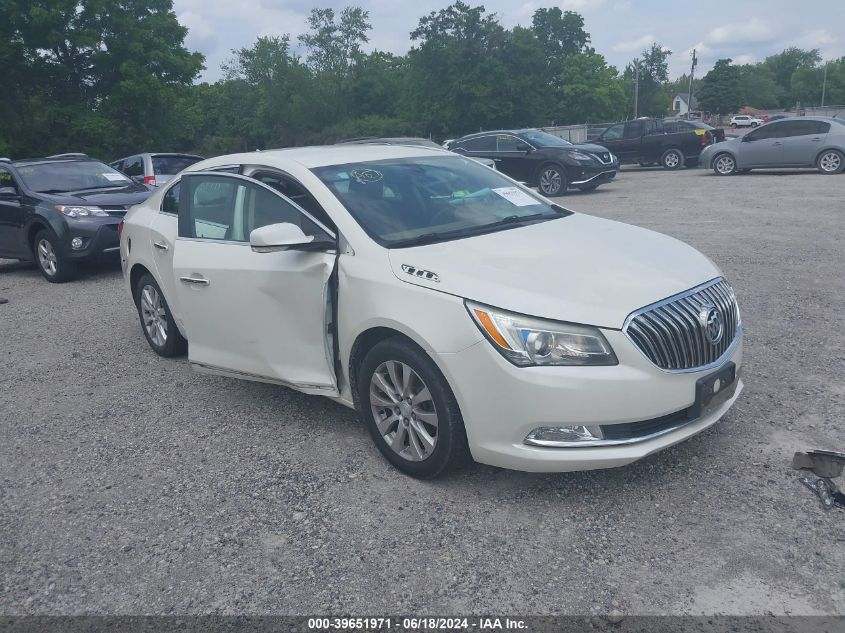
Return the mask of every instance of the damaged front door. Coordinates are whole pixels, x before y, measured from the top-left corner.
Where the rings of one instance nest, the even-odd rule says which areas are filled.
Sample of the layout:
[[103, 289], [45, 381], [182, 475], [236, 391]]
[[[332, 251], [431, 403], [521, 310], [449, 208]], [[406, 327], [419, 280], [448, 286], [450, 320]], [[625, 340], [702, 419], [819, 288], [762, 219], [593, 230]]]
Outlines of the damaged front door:
[[182, 176], [178, 237], [174, 246], [173, 266], [177, 299], [182, 312], [189, 345], [189, 360], [198, 370], [290, 385], [307, 393], [338, 394], [329, 335], [330, 310], [329, 283], [336, 257], [332, 249], [306, 251], [294, 250], [256, 252], [248, 244], [252, 230], [275, 224], [293, 224], [322, 243], [333, 243], [337, 236], [294, 203], [259, 181], [235, 174], [199, 172]]

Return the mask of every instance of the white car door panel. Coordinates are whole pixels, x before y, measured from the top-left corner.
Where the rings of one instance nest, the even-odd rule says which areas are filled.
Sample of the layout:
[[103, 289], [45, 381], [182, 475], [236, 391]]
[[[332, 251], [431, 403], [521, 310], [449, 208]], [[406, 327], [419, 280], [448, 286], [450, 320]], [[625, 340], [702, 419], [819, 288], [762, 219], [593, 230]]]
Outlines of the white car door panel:
[[[293, 250], [260, 253], [253, 251], [247, 241], [251, 230], [275, 222], [288, 221], [302, 210], [267, 186], [242, 176], [195, 174], [190, 177], [181, 198], [179, 235], [173, 247], [173, 273], [176, 299], [189, 342], [189, 361], [201, 370], [289, 385], [307, 393], [338, 395], [329, 334], [329, 284], [337, 255], [332, 252], [309, 252]], [[224, 194], [213, 200], [204, 193], [214, 212], [204, 214], [198, 183], [221, 192], [236, 186], [238, 192], [223, 203]]]

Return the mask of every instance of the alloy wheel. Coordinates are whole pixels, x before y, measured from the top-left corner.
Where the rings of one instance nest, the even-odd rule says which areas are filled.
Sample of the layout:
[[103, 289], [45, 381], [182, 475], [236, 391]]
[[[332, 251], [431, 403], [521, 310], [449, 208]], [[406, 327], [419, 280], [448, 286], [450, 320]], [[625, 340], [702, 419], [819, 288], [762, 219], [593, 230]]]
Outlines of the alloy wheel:
[[423, 461], [431, 455], [437, 443], [438, 423], [438, 416], [431, 393], [419, 374], [404, 362], [388, 360], [380, 364], [373, 373], [370, 382], [369, 398], [374, 419], [379, 432], [386, 443], [397, 454], [404, 459], [414, 462]]
[[723, 155], [718, 157], [715, 164], [715, 168], [718, 173], [722, 175], [728, 175], [732, 173], [735, 168], [735, 162], [733, 158], [727, 155]]
[[822, 171], [829, 173], [835, 173], [842, 167], [842, 157], [836, 152], [827, 152], [820, 157], [819, 161], [819, 165]]
[[681, 158], [678, 152], [672, 151], [667, 153], [663, 161], [664, 166], [671, 169], [678, 167], [681, 161]]
[[57, 257], [51, 243], [46, 239], [41, 239], [37, 245], [37, 250], [39, 262], [43, 270], [50, 276], [55, 276], [58, 268]]
[[140, 303], [143, 325], [148, 336], [153, 343], [159, 347], [163, 347], [167, 341], [167, 315], [160, 295], [156, 288], [151, 285], [145, 285], [142, 289], [140, 295]]
[[542, 172], [539, 185], [541, 191], [546, 195], [555, 195], [562, 189], [562, 177], [559, 171], [555, 169], [549, 168]]

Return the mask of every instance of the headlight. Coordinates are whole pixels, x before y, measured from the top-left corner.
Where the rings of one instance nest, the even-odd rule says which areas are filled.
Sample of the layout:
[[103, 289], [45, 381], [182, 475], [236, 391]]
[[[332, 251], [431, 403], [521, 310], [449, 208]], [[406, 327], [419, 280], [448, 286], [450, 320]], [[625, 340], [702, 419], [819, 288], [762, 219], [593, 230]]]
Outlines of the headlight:
[[574, 159], [584, 161], [591, 161], [595, 158], [588, 154], [581, 152], [577, 151], [573, 151], [568, 154]]
[[507, 360], [519, 367], [536, 366], [553, 366], [616, 365], [618, 361], [611, 347], [599, 329], [590, 326], [545, 320], [513, 313], [466, 301], [465, 305], [478, 326], [492, 344]]
[[59, 205], [58, 205], [55, 205], [55, 210], [70, 218], [89, 217], [93, 216], [100, 217], [108, 216], [107, 212], [98, 207], [92, 206]]

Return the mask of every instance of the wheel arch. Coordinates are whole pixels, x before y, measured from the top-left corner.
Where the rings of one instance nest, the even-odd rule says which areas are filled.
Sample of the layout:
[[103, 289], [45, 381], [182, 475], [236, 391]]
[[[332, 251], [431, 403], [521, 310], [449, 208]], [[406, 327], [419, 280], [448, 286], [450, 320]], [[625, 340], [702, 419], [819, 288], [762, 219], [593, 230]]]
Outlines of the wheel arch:
[[136, 290], [139, 280], [146, 274], [148, 274], [159, 283], [152, 271], [147, 268], [144, 264], [136, 263], [131, 267], [129, 276], [131, 295], [132, 293], [132, 298], [137, 308], [137, 301]]
[[818, 151], [815, 157], [813, 164], [814, 166], [818, 165], [819, 160], [825, 152], [833, 151], [837, 152], [845, 158], [845, 151], [841, 148], [834, 146], [830, 146], [822, 149]]
[[38, 233], [43, 230], [52, 231], [45, 219], [36, 216], [29, 224], [26, 229], [26, 244], [33, 255], [35, 254], [35, 238]]

